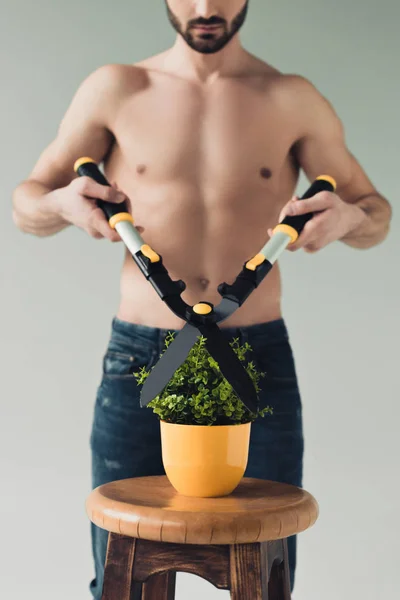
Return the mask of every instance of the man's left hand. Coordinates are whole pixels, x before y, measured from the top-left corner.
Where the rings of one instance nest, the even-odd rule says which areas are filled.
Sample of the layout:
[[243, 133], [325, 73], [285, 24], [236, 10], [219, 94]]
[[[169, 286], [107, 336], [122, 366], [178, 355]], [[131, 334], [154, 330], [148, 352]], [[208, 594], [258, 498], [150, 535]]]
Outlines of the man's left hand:
[[[307, 223], [296, 241], [286, 248], [291, 251], [295, 251], [302, 248], [309, 253], [314, 253], [320, 250], [332, 242], [343, 238], [360, 225], [367, 217], [363, 210], [357, 206], [345, 202], [334, 192], [323, 191], [308, 199], [300, 200], [295, 196], [284, 206], [279, 217], [279, 223], [287, 216], [301, 215], [313, 212], [314, 216]], [[269, 229], [268, 233], [271, 237], [274, 230]]]

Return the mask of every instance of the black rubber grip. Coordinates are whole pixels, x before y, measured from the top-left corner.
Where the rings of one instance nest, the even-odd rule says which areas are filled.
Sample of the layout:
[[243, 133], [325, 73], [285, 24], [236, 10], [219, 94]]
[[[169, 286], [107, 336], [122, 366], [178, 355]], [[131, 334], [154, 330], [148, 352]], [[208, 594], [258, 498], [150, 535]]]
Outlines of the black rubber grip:
[[[79, 176], [86, 176], [90, 177], [98, 183], [110, 187], [109, 183], [95, 163], [91, 162], [86, 162], [78, 167], [76, 171]], [[128, 206], [126, 201], [115, 204], [99, 199], [96, 200], [98, 207], [102, 209], [108, 221], [115, 215], [125, 212], [128, 212]]]
[[[331, 192], [335, 190], [334, 186], [330, 181], [323, 179], [316, 179], [305, 193], [299, 200], [307, 199], [312, 197], [316, 194], [322, 191], [329, 191]], [[314, 212], [313, 212], [302, 215], [288, 216], [287, 215], [281, 223], [292, 227], [300, 234], [308, 221], [314, 216]]]

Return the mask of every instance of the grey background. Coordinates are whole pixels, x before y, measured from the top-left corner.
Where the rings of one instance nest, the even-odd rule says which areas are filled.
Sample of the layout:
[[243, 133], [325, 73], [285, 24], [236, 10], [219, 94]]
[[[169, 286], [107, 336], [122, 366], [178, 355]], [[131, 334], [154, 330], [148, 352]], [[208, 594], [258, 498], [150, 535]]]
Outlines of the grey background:
[[[2, 595], [8, 599], [89, 600], [88, 584], [93, 574], [89, 530], [83, 503], [90, 490], [90, 459], [88, 442], [95, 392], [100, 376], [101, 359], [117, 304], [123, 246], [93, 240], [73, 228], [52, 238], [40, 239], [19, 233], [11, 221], [11, 193], [16, 184], [26, 177], [41, 151], [51, 141], [79, 83], [99, 65], [114, 62], [130, 63], [164, 50], [175, 41], [161, 0], [111, 2], [104, 0], [17, 0], [2, 3], [0, 54], [2, 81], [0, 101], [2, 124], [1, 232], [1, 415], [0, 426], [1, 509], [0, 580]], [[399, 75], [400, 45], [398, 31], [400, 7], [394, 0], [337, 0], [334, 4], [315, 0], [295, 2], [252, 0], [241, 40], [249, 50], [286, 72], [297, 72], [311, 79], [333, 104], [346, 127], [348, 144], [382, 194], [390, 200], [395, 210], [391, 233], [385, 244], [366, 251], [355, 250], [337, 242], [315, 255], [285, 253], [281, 261], [284, 288], [283, 307], [295, 354], [304, 406], [306, 445], [304, 486], [314, 494], [320, 505], [320, 517], [315, 527], [300, 536], [295, 600], [342, 600], [392, 597], [396, 589], [399, 525], [398, 512], [398, 422], [400, 415], [398, 385], [400, 324], [399, 319], [399, 282], [398, 151], [400, 90]], [[228, 598], [228, 592], [218, 592], [211, 585], [189, 575], [178, 575], [178, 598]], [[297, 192], [304, 190], [307, 183], [303, 176]]]

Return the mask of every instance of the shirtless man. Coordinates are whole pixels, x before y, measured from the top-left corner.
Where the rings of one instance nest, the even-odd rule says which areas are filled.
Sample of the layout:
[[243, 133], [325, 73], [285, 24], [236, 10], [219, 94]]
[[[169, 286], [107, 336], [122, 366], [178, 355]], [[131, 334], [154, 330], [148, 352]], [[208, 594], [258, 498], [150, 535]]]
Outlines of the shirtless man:
[[[290, 250], [318, 251], [335, 240], [363, 250], [382, 242], [387, 235], [391, 218], [391, 204], [378, 192], [346, 146], [342, 124], [328, 101], [303, 76], [283, 73], [244, 50], [237, 34], [246, 18], [248, 3], [243, 0], [166, 0], [168, 19], [178, 34], [173, 48], [136, 64], [108, 64], [91, 73], [79, 87], [61, 123], [55, 140], [43, 151], [28, 178], [13, 191], [14, 223], [23, 231], [38, 236], [49, 236], [73, 224], [97, 239], [120, 240], [95, 204], [96, 197], [115, 202], [127, 199], [138, 229], [148, 244], [161, 254], [172, 278], [185, 280], [187, 287], [182, 298], [191, 305], [200, 301], [221, 302], [216, 286], [224, 281], [232, 283], [246, 261], [263, 247], [273, 227], [287, 214], [317, 212]], [[162, 302], [127, 252], [121, 275], [121, 297], [104, 360], [102, 378], [97, 395], [91, 441], [93, 461], [93, 487], [118, 478], [163, 474], [158, 422], [152, 411], [138, 408], [140, 391], [131, 372], [142, 365], [153, 366], [162, 350], [168, 331], [177, 331], [185, 324]], [[292, 351], [281, 311], [281, 282], [277, 263], [265, 280], [222, 326], [224, 334], [250, 343], [254, 351], [252, 359], [267, 373], [259, 399], [274, 406], [274, 416], [257, 420], [252, 429], [247, 475], [302, 485], [303, 441], [301, 403]], [[302, 203], [293, 197], [301, 167], [310, 181], [320, 174], [330, 174], [338, 183], [336, 193], [321, 193]], [[96, 575], [90, 586], [94, 599], [100, 600], [107, 533], [92, 525], [93, 547]], [[102, 164], [111, 189], [74, 174], [74, 161], [85, 155]], [[289, 539], [291, 585], [293, 590], [296, 558], [296, 539]]]

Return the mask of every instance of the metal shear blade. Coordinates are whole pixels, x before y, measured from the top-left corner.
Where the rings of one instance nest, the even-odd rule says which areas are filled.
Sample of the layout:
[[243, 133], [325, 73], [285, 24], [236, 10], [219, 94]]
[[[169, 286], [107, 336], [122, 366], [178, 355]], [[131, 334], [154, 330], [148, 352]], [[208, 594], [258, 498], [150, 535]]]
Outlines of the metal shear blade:
[[147, 406], [149, 402], [155, 398], [162, 391], [176, 371], [186, 359], [191, 349], [196, 342], [197, 338], [200, 334], [199, 330], [187, 323], [185, 325], [165, 351], [154, 367], [142, 386], [140, 402], [141, 407]]
[[162, 391], [177, 369], [186, 359], [198, 336], [202, 335], [206, 338], [205, 345], [209, 353], [217, 362], [222, 374], [232, 386], [235, 392], [240, 398], [245, 406], [252, 412], [258, 412], [258, 396], [253, 382], [238, 357], [221, 331], [215, 323], [205, 324], [200, 324], [196, 326], [186, 323], [182, 329], [161, 357], [146, 380], [142, 388], [141, 399], [141, 406], [145, 406], [158, 394]]

